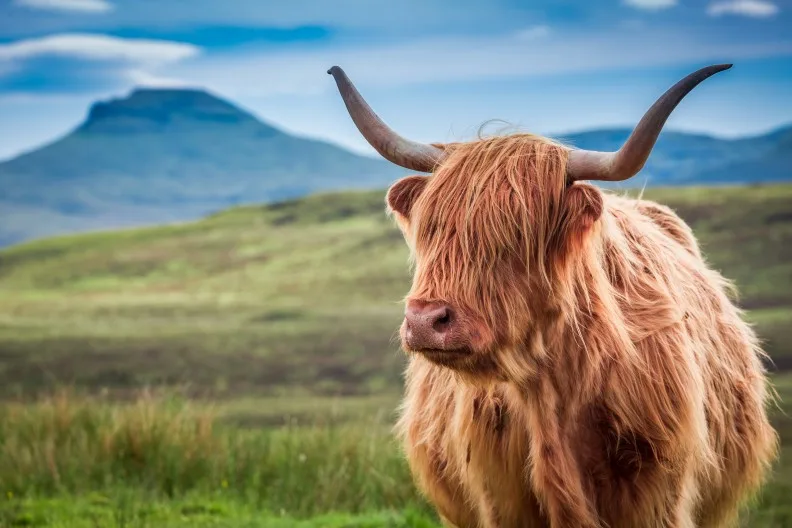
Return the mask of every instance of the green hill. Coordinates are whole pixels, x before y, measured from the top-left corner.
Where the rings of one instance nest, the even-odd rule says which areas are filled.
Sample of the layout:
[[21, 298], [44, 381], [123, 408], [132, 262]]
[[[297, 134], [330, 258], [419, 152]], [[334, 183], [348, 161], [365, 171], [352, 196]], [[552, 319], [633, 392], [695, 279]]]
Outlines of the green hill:
[[[328, 194], [263, 206], [238, 207], [190, 224], [63, 237], [27, 243], [0, 252], [0, 386], [7, 395], [41, 388], [60, 381], [94, 389], [108, 388], [122, 391], [147, 384], [189, 384], [195, 392], [222, 394], [362, 394], [399, 391], [403, 359], [395, 339], [402, 312], [400, 300], [409, 288], [408, 252], [397, 229], [384, 213], [384, 191]], [[694, 227], [711, 262], [739, 285], [742, 300], [779, 368], [792, 369], [792, 184], [742, 187], [656, 189], [644, 195], [673, 207]]]

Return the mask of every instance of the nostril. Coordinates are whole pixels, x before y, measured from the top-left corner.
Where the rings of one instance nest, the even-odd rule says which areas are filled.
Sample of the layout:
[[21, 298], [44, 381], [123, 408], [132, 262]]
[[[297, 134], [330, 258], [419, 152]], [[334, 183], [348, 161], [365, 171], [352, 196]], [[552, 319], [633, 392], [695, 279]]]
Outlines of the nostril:
[[439, 333], [443, 333], [447, 331], [452, 321], [452, 316], [451, 311], [447, 309], [443, 309], [441, 314], [438, 314], [438, 317], [434, 321], [432, 325], [433, 330]]

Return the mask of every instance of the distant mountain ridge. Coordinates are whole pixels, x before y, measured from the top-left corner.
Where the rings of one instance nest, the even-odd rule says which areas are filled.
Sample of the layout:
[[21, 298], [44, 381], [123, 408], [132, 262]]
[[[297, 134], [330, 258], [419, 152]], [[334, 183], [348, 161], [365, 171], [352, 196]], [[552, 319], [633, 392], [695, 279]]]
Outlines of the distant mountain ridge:
[[[765, 183], [792, 180], [792, 124], [761, 135], [730, 139], [723, 139], [708, 135], [678, 132], [669, 130], [662, 133], [638, 180], [652, 186], [698, 185]], [[609, 151], [618, 149], [628, 138], [632, 130], [624, 128], [587, 131], [557, 138], [572, 146], [587, 149]]]
[[[237, 204], [276, 201], [328, 190], [383, 187], [408, 172], [381, 159], [358, 155], [326, 142], [289, 135], [218, 96], [199, 89], [136, 89], [125, 97], [94, 103], [84, 122], [62, 138], [0, 164], [0, 246], [35, 238], [72, 232], [190, 220]], [[792, 125], [758, 137], [729, 140], [670, 131], [664, 132], [636, 184], [650, 186], [760, 182], [792, 179]], [[603, 150], [617, 149], [631, 132], [627, 129], [607, 129], [570, 134], [557, 138], [575, 147]]]
[[385, 161], [358, 155], [326, 142], [289, 135], [228, 102], [202, 90], [162, 89], [137, 89], [127, 97], [94, 103], [85, 121], [67, 135], [47, 145], [0, 164], [0, 245], [52, 234], [186, 220], [234, 205], [295, 198], [321, 190], [383, 187], [402, 172]]

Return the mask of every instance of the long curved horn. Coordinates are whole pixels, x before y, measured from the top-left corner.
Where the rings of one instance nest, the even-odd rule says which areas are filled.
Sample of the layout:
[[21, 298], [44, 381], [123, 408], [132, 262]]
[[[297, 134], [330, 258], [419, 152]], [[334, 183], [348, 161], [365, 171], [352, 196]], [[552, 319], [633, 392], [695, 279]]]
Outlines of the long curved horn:
[[722, 64], [705, 67], [687, 76], [664, 93], [645, 114], [623, 146], [616, 152], [602, 152], [582, 150], [572, 150], [569, 155], [567, 173], [570, 181], [584, 180], [623, 181], [637, 174], [643, 167], [650, 154], [665, 123], [672, 112], [682, 99], [702, 81], [719, 72], [731, 68], [733, 64]]
[[403, 138], [387, 126], [374, 112], [366, 102], [341, 68], [334, 65], [327, 73], [333, 76], [349, 113], [357, 128], [372, 147], [386, 159], [399, 166], [421, 172], [432, 172], [445, 156], [444, 151], [431, 145], [414, 142]]

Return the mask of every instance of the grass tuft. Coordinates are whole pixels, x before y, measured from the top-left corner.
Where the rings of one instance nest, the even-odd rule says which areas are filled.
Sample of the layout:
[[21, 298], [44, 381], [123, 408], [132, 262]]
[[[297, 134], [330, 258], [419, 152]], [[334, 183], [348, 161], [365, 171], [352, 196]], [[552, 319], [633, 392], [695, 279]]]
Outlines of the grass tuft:
[[144, 393], [134, 401], [122, 404], [61, 393], [32, 404], [6, 404], [0, 407], [0, 488], [8, 498], [51, 497], [126, 488], [139, 489], [159, 499], [172, 499], [196, 493], [202, 496], [215, 496], [255, 505], [257, 509], [280, 512], [300, 518], [336, 511], [354, 513], [425, 506], [415, 490], [402, 457], [387, 428], [379, 424], [304, 426], [295, 425], [257, 430], [244, 429], [218, 423], [218, 411], [174, 397], [165, 397]]

